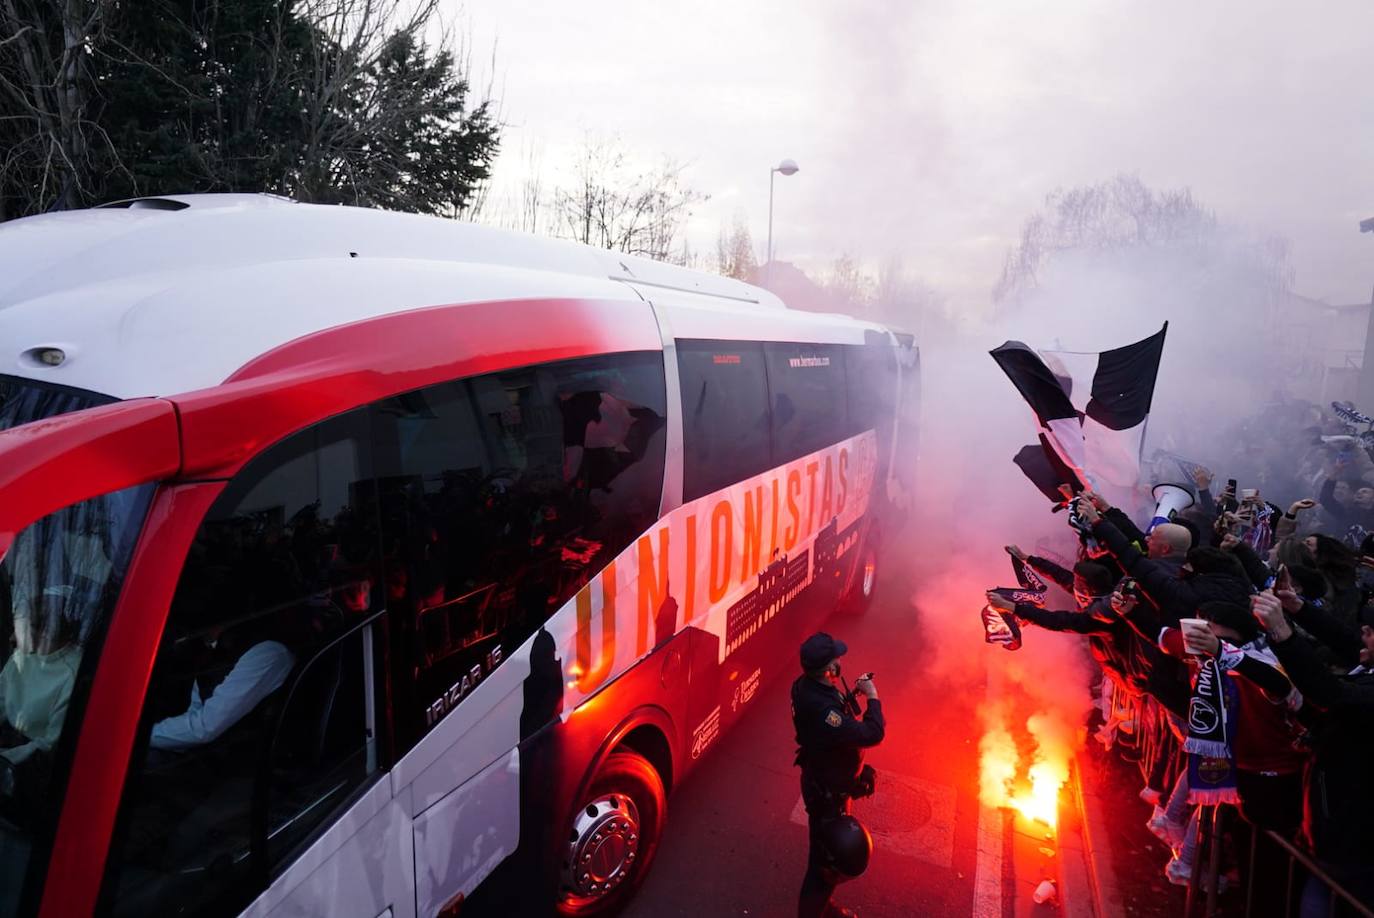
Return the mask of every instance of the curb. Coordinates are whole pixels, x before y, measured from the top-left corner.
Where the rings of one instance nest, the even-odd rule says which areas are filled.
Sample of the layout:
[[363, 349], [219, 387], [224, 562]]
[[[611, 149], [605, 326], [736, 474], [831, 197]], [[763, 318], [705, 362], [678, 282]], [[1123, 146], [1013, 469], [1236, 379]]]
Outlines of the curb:
[[[1084, 787], [1084, 760], [1076, 754], [1071, 777], [1072, 792], [1081, 842], [1078, 859], [1065, 858], [1065, 915], [1104, 918], [1122, 913], [1122, 901], [1112, 865], [1110, 836], [1100, 796]], [[1070, 868], [1072, 859], [1082, 864], [1081, 873]]]

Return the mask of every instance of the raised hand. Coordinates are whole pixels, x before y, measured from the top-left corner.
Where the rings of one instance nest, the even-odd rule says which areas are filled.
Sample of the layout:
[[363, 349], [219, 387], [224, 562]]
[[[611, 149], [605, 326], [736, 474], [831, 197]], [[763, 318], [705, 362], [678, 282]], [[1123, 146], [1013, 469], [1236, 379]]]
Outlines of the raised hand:
[[1138, 596], [1123, 594], [1119, 589], [1111, 594], [1110, 604], [1113, 611], [1122, 616], [1126, 615], [1138, 605]]
[[997, 593], [990, 591], [986, 593], [987, 604], [993, 608], [1005, 612], [1013, 612], [1015, 609], [1015, 604], [1003, 596]]
[[1283, 601], [1271, 591], [1265, 591], [1251, 597], [1251, 609], [1257, 620], [1273, 639], [1280, 641], [1285, 640], [1292, 635], [1292, 630], [1284, 613]]

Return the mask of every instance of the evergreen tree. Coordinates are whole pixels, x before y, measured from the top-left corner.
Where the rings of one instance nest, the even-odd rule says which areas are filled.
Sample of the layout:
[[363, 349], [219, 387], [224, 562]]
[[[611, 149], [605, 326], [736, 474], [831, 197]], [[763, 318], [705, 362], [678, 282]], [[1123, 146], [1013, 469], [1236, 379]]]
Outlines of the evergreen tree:
[[[213, 191], [272, 192], [317, 202], [346, 203], [449, 215], [460, 213], [489, 175], [500, 132], [488, 99], [469, 108], [470, 87], [451, 51], [430, 49], [418, 39], [435, 8], [432, 1], [403, 19], [396, 0], [88, 0], [86, 22], [98, 26], [75, 31], [78, 67], [64, 66], [60, 49], [45, 52], [35, 68], [32, 44], [73, 28], [53, 3], [0, 7], [0, 34], [15, 31], [16, 41], [0, 44], [0, 218], [142, 195]], [[53, 144], [56, 89], [28, 90], [25, 86], [60, 87], [82, 101], [67, 131], [77, 143]], [[25, 79], [34, 69], [53, 77], [50, 83]]]

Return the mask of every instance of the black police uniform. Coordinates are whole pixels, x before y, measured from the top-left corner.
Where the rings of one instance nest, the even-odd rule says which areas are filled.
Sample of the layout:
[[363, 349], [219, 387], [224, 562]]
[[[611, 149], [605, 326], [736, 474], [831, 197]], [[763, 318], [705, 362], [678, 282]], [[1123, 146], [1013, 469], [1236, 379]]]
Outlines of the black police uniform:
[[[800, 891], [799, 917], [824, 916], [835, 886], [834, 876], [825, 870], [826, 854], [819, 833], [826, 821], [847, 813], [863, 760], [863, 749], [879, 744], [885, 736], [885, 721], [879, 699], [869, 699], [862, 720], [854, 716], [841, 692], [832, 685], [803, 674], [792, 684], [792, 710], [798, 748], [795, 763], [801, 767], [801, 792], [808, 815], [810, 842], [807, 871]], [[847, 650], [844, 644], [820, 633], [802, 645], [802, 666], [809, 671], [822, 668]]]

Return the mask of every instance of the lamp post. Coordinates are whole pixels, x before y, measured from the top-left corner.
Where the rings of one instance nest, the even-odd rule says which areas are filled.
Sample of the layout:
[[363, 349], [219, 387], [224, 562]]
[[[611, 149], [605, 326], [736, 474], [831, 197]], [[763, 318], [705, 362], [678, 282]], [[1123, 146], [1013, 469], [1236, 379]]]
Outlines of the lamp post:
[[[1356, 395], [1358, 408], [1374, 403], [1374, 296], [1371, 296], [1371, 309], [1367, 326], [1366, 337]], [[1374, 233], [1374, 217], [1360, 221], [1359, 228], [1362, 233], [1369, 232]]]
[[791, 176], [800, 170], [794, 159], [783, 159], [778, 165], [770, 169], [769, 209], [768, 222], [768, 236], [766, 258], [765, 287], [769, 287], [771, 280], [771, 267], [773, 259], [773, 219], [774, 175], [779, 172], [786, 176]]

